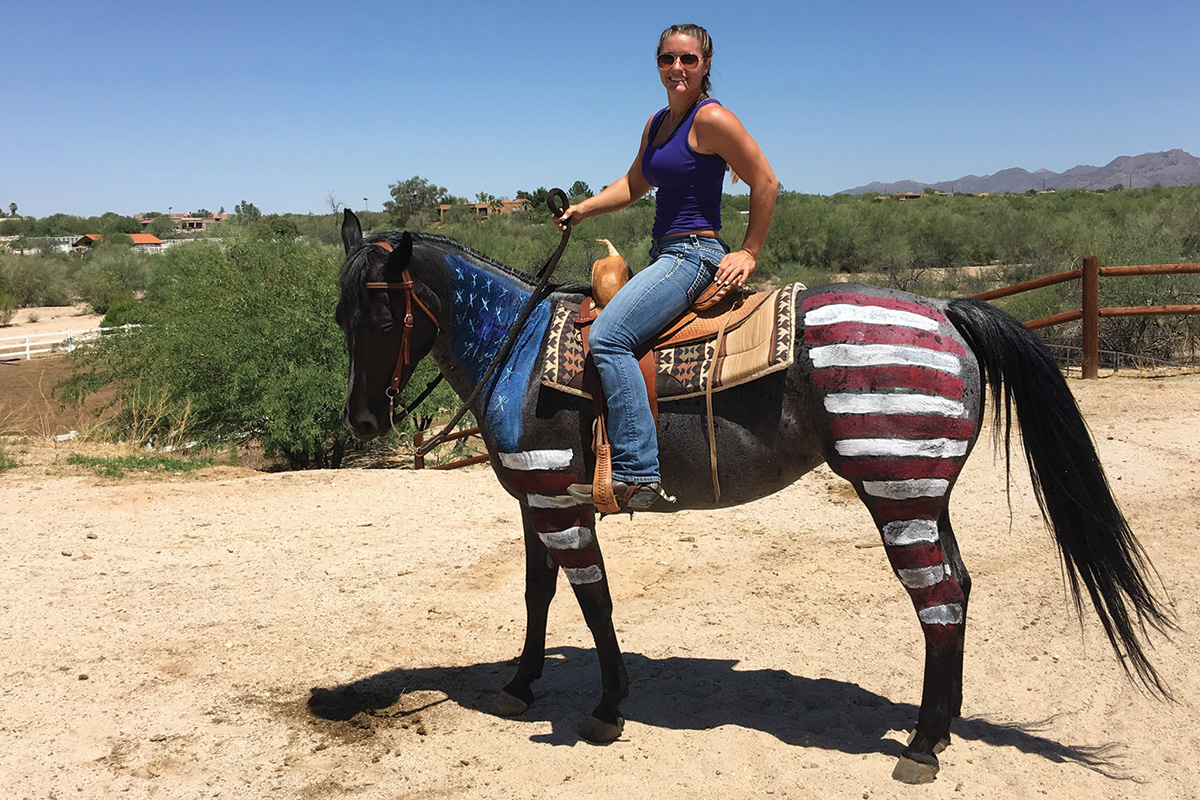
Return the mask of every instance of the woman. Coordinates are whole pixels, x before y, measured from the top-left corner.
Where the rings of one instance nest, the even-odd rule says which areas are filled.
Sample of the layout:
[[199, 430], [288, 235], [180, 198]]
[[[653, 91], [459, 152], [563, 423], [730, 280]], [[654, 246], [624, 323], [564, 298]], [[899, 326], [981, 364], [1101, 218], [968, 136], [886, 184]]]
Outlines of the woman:
[[[766, 157], [735, 115], [709, 97], [712, 43], [707, 31], [696, 25], [675, 25], [661, 34], [656, 60], [669, 105], [651, 117], [643, 131], [638, 155], [625, 175], [593, 197], [569, 206], [558, 220], [560, 228], [630, 206], [654, 187], [658, 187], [650, 264], [619, 291], [593, 325], [589, 341], [608, 405], [607, 429], [612, 450], [613, 492], [626, 510], [645, 510], [659, 497], [667, 497], [660, 484], [657, 436], [643, 379], [632, 350], [659, 332], [690, 305], [712, 281], [741, 286], [753, 273], [769, 227], [779, 185]], [[727, 166], [750, 187], [750, 217], [741, 249], [733, 251], [718, 237], [723, 181]], [[591, 484], [574, 484], [567, 490], [579, 500], [592, 501]]]

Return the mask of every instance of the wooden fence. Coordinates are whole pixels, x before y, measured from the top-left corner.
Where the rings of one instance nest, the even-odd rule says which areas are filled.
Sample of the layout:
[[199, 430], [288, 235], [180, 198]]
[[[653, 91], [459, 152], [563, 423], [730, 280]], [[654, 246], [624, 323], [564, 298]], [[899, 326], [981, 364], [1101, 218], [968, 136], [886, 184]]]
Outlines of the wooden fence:
[[1083, 379], [1097, 379], [1099, 364], [1099, 318], [1107, 317], [1151, 316], [1200, 314], [1200, 305], [1171, 305], [1101, 308], [1099, 304], [1100, 277], [1116, 277], [1200, 273], [1200, 263], [1101, 267], [1096, 256], [1084, 257], [1082, 268], [1004, 287], [973, 295], [975, 299], [988, 301], [1074, 280], [1082, 280], [1082, 301], [1079, 309], [1025, 322], [1030, 329], [1038, 329], [1080, 320], [1083, 324], [1081, 362]]
[[104, 335], [119, 331], [128, 331], [137, 326], [127, 325], [117, 328], [95, 328], [77, 331], [69, 331], [0, 338], [0, 361], [9, 361], [28, 360], [35, 355], [68, 352], [85, 343], [93, 341]]
[[[437, 470], [448, 470], [486, 462], [491, 457], [487, 453], [428, 467]], [[444, 437], [444, 442], [449, 442], [480, 434], [480, 428], [473, 427], [454, 432]], [[418, 453], [414, 458], [414, 469], [425, 469], [425, 457]], [[413, 439], [414, 444], [418, 450], [424, 442], [424, 432], [419, 431], [414, 434]]]

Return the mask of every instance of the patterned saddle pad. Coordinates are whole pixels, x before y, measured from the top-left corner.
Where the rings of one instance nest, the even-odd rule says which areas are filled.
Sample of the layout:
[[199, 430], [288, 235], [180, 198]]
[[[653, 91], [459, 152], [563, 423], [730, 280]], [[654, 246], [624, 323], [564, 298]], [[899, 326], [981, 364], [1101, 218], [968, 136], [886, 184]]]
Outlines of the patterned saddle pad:
[[[717, 331], [713, 330], [701, 339], [655, 347], [658, 401], [662, 402], [705, 395], [707, 379], [716, 361], [713, 385], [714, 393], [789, 367], [794, 359], [796, 294], [805, 286], [796, 283], [768, 293], [763, 298], [752, 296], [758, 307], [736, 327], [727, 331], [717, 352]], [[580, 333], [573, 323], [579, 311], [579, 304], [559, 303], [554, 306], [542, 356], [542, 385], [582, 397], [591, 398], [583, 388], [584, 353]]]

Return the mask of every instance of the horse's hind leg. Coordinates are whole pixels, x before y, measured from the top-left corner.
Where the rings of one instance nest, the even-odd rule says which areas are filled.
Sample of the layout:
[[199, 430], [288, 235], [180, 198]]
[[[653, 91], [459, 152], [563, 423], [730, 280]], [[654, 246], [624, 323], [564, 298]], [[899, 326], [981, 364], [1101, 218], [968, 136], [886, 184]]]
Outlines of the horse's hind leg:
[[963, 652], [966, 608], [970, 584], [946, 511], [948, 492], [940, 497], [927, 488], [944, 485], [937, 480], [915, 481], [864, 482], [860, 491], [880, 529], [890, 563], [914, 602], [925, 639], [925, 670], [921, 705], [913, 738], [902, 753], [893, 772], [893, 777], [909, 784], [933, 781], [940, 767], [936, 755], [950, 743], [950, 721], [961, 713]]
[[532, 682], [541, 677], [544, 663], [548, 610], [556, 591], [558, 565], [551, 559], [546, 545], [536, 531], [530, 508], [522, 503], [522, 515], [526, 561], [525, 601], [527, 616], [525, 641], [516, 675], [504, 688], [492, 707], [495, 714], [511, 716], [523, 713], [533, 701]]

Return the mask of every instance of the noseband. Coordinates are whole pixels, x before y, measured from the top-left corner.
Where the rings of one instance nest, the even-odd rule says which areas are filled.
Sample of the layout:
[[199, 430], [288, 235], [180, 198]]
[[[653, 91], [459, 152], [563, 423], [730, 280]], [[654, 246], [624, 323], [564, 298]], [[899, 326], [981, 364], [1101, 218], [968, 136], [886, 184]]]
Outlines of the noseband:
[[[414, 326], [413, 303], [419, 306], [440, 332], [440, 325], [437, 318], [416, 294], [414, 281], [407, 266], [401, 271], [401, 282], [377, 281], [367, 281], [365, 285], [368, 290], [385, 290], [400, 289], [404, 292], [405, 314], [400, 349], [390, 386], [386, 391], [390, 404], [389, 419], [398, 400], [403, 369], [411, 363], [410, 350], [410, 343]], [[372, 243], [390, 253], [395, 249], [388, 241], [379, 241]]]

